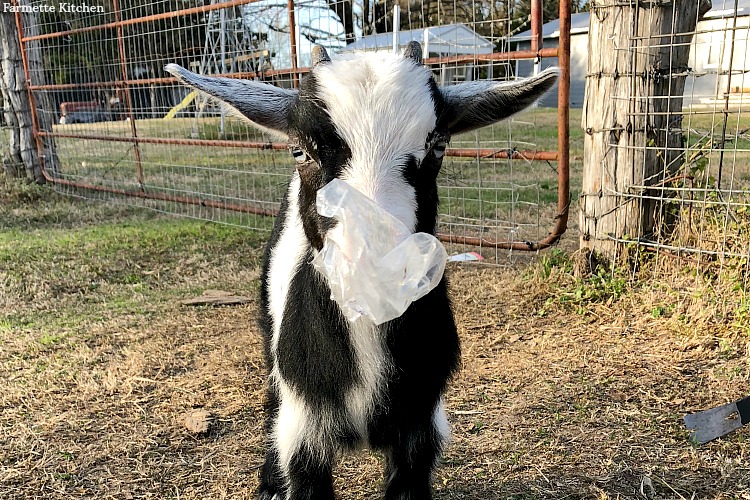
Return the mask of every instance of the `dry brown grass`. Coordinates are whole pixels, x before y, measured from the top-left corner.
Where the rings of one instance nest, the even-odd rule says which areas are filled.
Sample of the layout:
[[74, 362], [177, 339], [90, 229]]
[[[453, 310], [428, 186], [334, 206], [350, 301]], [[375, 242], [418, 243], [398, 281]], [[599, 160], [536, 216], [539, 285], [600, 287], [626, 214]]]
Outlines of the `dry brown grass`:
[[[446, 396], [454, 437], [434, 480], [437, 499], [687, 498], [750, 499], [750, 429], [745, 429], [703, 447], [690, 446], [681, 416], [750, 395], [750, 336], [723, 327], [703, 311], [710, 302], [678, 300], [674, 309], [654, 314], [682, 284], [643, 282], [628, 285], [620, 295], [594, 297], [586, 302], [567, 301], [581, 284], [560, 265], [547, 272], [476, 266], [451, 266], [451, 288], [463, 346], [463, 368]], [[7, 269], [0, 292], [0, 499], [127, 498], [252, 498], [263, 456], [262, 408], [264, 369], [255, 318], [258, 304], [219, 308], [189, 308], [176, 302], [206, 288], [221, 288], [252, 296], [257, 285], [257, 248], [234, 245], [198, 251], [195, 246], [176, 247], [155, 278], [151, 271], [163, 256], [140, 262], [112, 263], [146, 280], [146, 287], [112, 281], [96, 288], [74, 287], [78, 264], [59, 272], [73, 258], [66, 254], [37, 267], [25, 261], [29, 275], [24, 291], [34, 290], [32, 305]], [[336, 487], [342, 499], [379, 499], [381, 480], [381, 458], [365, 452], [344, 458], [336, 470]], [[185, 413], [199, 407], [213, 416], [210, 432], [195, 436], [182, 425]], [[0, 250], [12, 251], [13, 236], [0, 240]], [[19, 242], [44, 236], [18, 234]], [[94, 259], [95, 250], [79, 258]]]

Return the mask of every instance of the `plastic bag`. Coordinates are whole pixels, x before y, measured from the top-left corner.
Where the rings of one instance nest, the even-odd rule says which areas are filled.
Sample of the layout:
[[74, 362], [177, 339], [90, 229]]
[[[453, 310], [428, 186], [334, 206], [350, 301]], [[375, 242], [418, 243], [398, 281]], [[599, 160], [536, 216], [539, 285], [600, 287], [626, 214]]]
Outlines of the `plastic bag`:
[[317, 192], [316, 208], [320, 215], [336, 219], [339, 223], [325, 235], [323, 248], [312, 261], [316, 269], [327, 278], [333, 299], [339, 304], [345, 316], [352, 321], [364, 315], [378, 325], [401, 316], [412, 302], [422, 297], [437, 286], [443, 276], [447, 254], [442, 244], [432, 235], [425, 233], [411, 233], [404, 224], [360, 192], [343, 181], [335, 179]]

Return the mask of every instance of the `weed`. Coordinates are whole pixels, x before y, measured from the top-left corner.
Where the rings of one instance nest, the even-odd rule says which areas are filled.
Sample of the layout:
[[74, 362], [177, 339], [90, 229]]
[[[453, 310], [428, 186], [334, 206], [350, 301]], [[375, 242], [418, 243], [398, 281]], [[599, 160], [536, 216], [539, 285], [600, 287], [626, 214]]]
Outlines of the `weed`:
[[49, 334], [43, 334], [39, 339], [39, 343], [44, 346], [48, 347], [54, 345], [58, 343], [63, 339], [63, 335]]
[[625, 270], [614, 266], [608, 269], [602, 265], [587, 277], [575, 278], [572, 261], [565, 252], [559, 250], [550, 253], [548, 257], [542, 257], [537, 265], [537, 273], [539, 277], [546, 280], [557, 273], [556, 282], [552, 284], [556, 292], [546, 300], [542, 311], [545, 315], [550, 305], [557, 304], [572, 306], [583, 314], [586, 304], [599, 303], [615, 300], [624, 295], [628, 288], [628, 278]]
[[569, 274], [573, 272], [573, 264], [568, 254], [564, 251], [555, 247], [541, 257], [538, 265], [541, 278], [544, 279], [548, 279], [551, 275], [554, 269], [557, 269], [563, 273]]
[[14, 205], [35, 203], [44, 199], [47, 195], [46, 189], [41, 185], [22, 179], [12, 178], [0, 172], [0, 205], [12, 206]]
[[668, 309], [662, 306], [655, 306], [651, 311], [651, 316], [655, 319], [661, 318], [667, 310]]

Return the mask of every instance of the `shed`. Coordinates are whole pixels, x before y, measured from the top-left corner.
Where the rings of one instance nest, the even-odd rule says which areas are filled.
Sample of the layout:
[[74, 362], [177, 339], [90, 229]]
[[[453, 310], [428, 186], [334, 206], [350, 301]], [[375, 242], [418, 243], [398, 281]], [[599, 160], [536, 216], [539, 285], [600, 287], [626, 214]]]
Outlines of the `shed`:
[[[588, 47], [589, 13], [584, 13], [571, 14], [571, 66], [570, 107], [581, 108], [583, 104]], [[555, 48], [559, 46], [559, 19], [546, 23], [542, 26], [543, 48]], [[531, 29], [510, 38], [511, 50], [531, 50]], [[525, 77], [533, 75], [535, 64], [533, 60], [517, 60], [515, 71], [516, 76]], [[536, 104], [541, 107], [557, 107], [557, 83], [552, 90], [544, 94]], [[543, 58], [540, 63], [539, 71], [551, 67], [559, 65], [557, 58]]]
[[[493, 53], [494, 47], [493, 43], [462, 23], [399, 31], [398, 36], [399, 51], [403, 49], [410, 41], [418, 41], [422, 46], [426, 57], [445, 57], [461, 55], [489, 54]], [[368, 51], [393, 50], [393, 32], [389, 32], [365, 36], [341, 50], [361, 50]], [[438, 80], [444, 84], [459, 81], [472, 80], [474, 75], [474, 65], [463, 63], [459, 65], [442, 64], [438, 71]]]
[[[419, 29], [406, 30], [398, 32], [399, 46], [402, 50], [409, 42], [416, 41], [422, 44], [426, 54], [428, 53], [432, 56], [442, 56], [472, 54], [488, 54], [493, 52], [493, 44], [487, 39], [463, 24], [452, 24]], [[365, 36], [345, 48], [348, 50], [392, 50], [393, 32]]]
[[[695, 107], [712, 107], [724, 102], [724, 95], [728, 93], [731, 106], [750, 105], [750, 76], [746, 76], [750, 69], [750, 0], [738, 0], [735, 17], [734, 1], [723, 4], [716, 3], [697, 25], [696, 34], [692, 40], [688, 65], [690, 70], [685, 87], [684, 106]], [[580, 13], [571, 15], [571, 73], [570, 106], [578, 108], [583, 106], [589, 52], [588, 47], [589, 13]], [[543, 47], [553, 48], [559, 45], [559, 19], [542, 25]], [[510, 41], [518, 51], [531, 49], [531, 30], [512, 36]], [[534, 62], [529, 60], [516, 62], [516, 75], [522, 77], [531, 76], [534, 71]], [[541, 107], [557, 107], [556, 95], [550, 91], [538, 102]], [[557, 58], [546, 58], [541, 61], [539, 70], [557, 65]], [[730, 51], [734, 31], [734, 50]]]

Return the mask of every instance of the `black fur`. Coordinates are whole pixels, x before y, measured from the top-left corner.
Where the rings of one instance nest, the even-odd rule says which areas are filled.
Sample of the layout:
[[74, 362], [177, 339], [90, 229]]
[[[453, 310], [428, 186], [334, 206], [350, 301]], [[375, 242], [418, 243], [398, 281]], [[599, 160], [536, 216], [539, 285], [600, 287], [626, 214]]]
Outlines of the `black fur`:
[[[315, 70], [305, 79], [299, 93], [252, 82], [199, 76], [172, 64], [166, 68], [180, 80], [226, 102], [255, 123], [287, 135], [293, 148], [303, 150], [296, 172], [302, 184], [297, 199], [290, 200], [286, 194], [268, 244], [262, 274], [260, 323], [268, 369], [272, 370], [265, 409], [268, 451], [257, 496], [262, 500], [330, 500], [334, 498], [331, 474], [336, 453], [366, 442], [386, 456], [386, 500], [430, 500], [430, 476], [444, 444], [434, 418], [437, 405], [459, 363], [459, 341], [447, 293], [445, 278], [428, 294], [411, 305], [401, 317], [377, 327], [374, 334], [384, 350], [381, 364], [384, 377], [374, 401], [366, 414], [367, 422], [350, 422], [349, 398], [362, 380], [351, 326], [333, 300], [327, 283], [311, 265], [312, 254], [322, 248], [325, 235], [336, 222], [321, 216], [315, 210], [317, 190], [342, 174], [353, 154], [338, 132], [317, 92]], [[548, 72], [514, 86], [480, 85], [437, 87], [426, 68], [423, 74], [436, 111], [436, 127], [425, 139], [426, 157], [422, 160], [406, 155], [399, 171], [416, 193], [416, 232], [434, 233], [438, 207], [437, 177], [442, 161], [434, 146], [449, 141], [449, 136], [493, 123], [525, 107], [554, 83], [555, 74]], [[281, 314], [278, 348], [273, 352], [274, 319], [269, 308], [269, 286], [279, 286], [269, 282], [271, 258], [279, 245], [291, 203], [297, 204], [305, 241], [292, 242], [304, 255], [289, 279], [285, 308]], [[286, 450], [277, 448], [293, 435], [275, 427], [281, 412], [291, 402], [295, 404], [287, 417], [305, 422], [304, 442], [295, 442]], [[419, 64], [421, 49], [412, 43], [406, 53], [412, 64]], [[318, 48], [315, 66], [331, 64]], [[291, 400], [281, 401], [284, 394]]]
[[[389, 500], [429, 500], [431, 496], [430, 478], [442, 450], [443, 443], [434, 426], [433, 415], [449, 380], [459, 366], [459, 341], [448, 297], [445, 278], [427, 295], [410, 306], [402, 316], [376, 328], [385, 341], [387, 358], [383, 362], [392, 366], [384, 383], [383, 392], [371, 414], [364, 437], [346, 420], [345, 397], [360, 377], [348, 322], [331, 296], [329, 286], [310, 264], [313, 250], [309, 250], [292, 279], [282, 322], [277, 352], [277, 361], [282, 378], [303, 397], [311, 412], [325, 412], [337, 421], [334, 449], [321, 454], [303, 448], [293, 455], [285, 482], [279, 480], [282, 475], [277, 451], [270, 439], [267, 460], [262, 471], [259, 498], [266, 500], [279, 493], [279, 499], [333, 499], [331, 472], [335, 453], [365, 442], [387, 456], [385, 498]], [[316, 81], [313, 73], [304, 82], [296, 108], [290, 113], [290, 139], [310, 156], [310, 161], [297, 167], [302, 184], [298, 203], [308, 247], [321, 249], [324, 235], [333, 225], [332, 221], [317, 214], [315, 204], [316, 191], [341, 174], [351, 156], [350, 149], [337, 133], [320, 101], [315, 99]], [[401, 170], [405, 180], [413, 186], [417, 195], [417, 231], [434, 233], [438, 207], [437, 176], [442, 161], [429, 153], [421, 165], [415, 157], [406, 157]], [[274, 365], [271, 350], [273, 322], [268, 309], [269, 260], [282, 231], [289, 203], [285, 199], [270, 240], [263, 269], [261, 296], [261, 319], [268, 367]], [[276, 389], [270, 385], [267, 408], [267, 431], [271, 434], [280, 403]], [[437, 88], [431, 85], [436, 109], [443, 105]], [[447, 138], [447, 131], [436, 130], [431, 136]]]
[[338, 306], [331, 298], [330, 289], [310, 263], [312, 256], [308, 256], [292, 280], [281, 328], [283, 333], [278, 342], [278, 360], [282, 377], [290, 383], [298, 392], [310, 396], [307, 401], [317, 408], [341, 408], [344, 404], [344, 397], [356, 381], [354, 360], [349, 338], [346, 318], [342, 315]]

